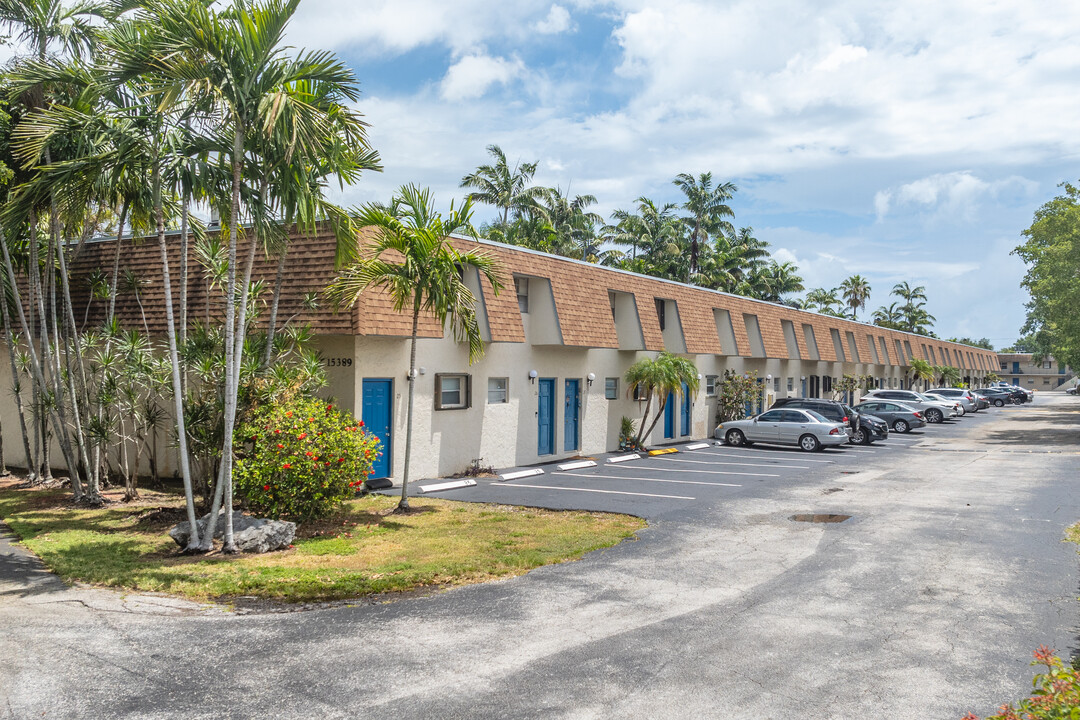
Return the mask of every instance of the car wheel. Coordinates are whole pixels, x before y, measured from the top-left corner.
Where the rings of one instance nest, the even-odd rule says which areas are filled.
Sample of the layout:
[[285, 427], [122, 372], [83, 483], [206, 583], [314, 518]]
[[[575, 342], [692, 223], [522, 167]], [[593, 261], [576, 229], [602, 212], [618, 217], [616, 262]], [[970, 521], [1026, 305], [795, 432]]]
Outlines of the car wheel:
[[744, 435], [741, 431], [733, 429], [729, 431], [725, 436], [726, 443], [734, 447], [745, 446], [747, 443]]
[[801, 449], [807, 452], [815, 452], [820, 450], [822, 446], [819, 440], [814, 436], [810, 434], [805, 434], [799, 440], [799, 445]]
[[909, 432], [910, 428], [909, 424], [905, 420], [899, 419], [895, 421], [893, 426], [895, 431], [901, 433], [905, 433]]
[[994, 400], [994, 405], [997, 407], [1003, 407], [1005, 403], [1004, 402], [1003, 400], [999, 398]]
[[925, 413], [926, 419], [928, 423], [941, 423], [943, 420], [943, 414], [940, 410], [934, 409], [930, 409]]
[[854, 432], [850, 439], [851, 444], [870, 445], [872, 441], [870, 434], [864, 429], [861, 427]]
[[960, 418], [966, 415], [966, 409], [961, 405], [958, 410]]

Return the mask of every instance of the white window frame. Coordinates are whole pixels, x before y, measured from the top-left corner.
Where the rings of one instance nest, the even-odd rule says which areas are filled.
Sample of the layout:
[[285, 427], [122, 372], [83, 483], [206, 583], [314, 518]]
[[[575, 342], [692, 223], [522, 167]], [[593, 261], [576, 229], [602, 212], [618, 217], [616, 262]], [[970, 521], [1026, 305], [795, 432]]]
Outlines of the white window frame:
[[[435, 410], [449, 410], [466, 409], [471, 407], [471, 376], [463, 373], [437, 373], [435, 377]], [[455, 403], [444, 403], [443, 396], [447, 391], [442, 387], [445, 381], [455, 379], [460, 381], [458, 392], [460, 393], [459, 401]]]
[[641, 384], [638, 384], [634, 386], [633, 399], [640, 402], [648, 400], [648, 393], [646, 390], [645, 386]]
[[719, 376], [717, 375], [706, 375], [706, 397], [715, 397], [717, 393], [717, 388]]
[[612, 400], [618, 399], [619, 393], [619, 377], [607, 377], [605, 380], [605, 399]]
[[[509, 381], [507, 377], [488, 377], [488, 387], [487, 404], [504, 404], [509, 402]], [[501, 399], [492, 399], [492, 392], [501, 393]], [[501, 387], [498, 387], [499, 383], [501, 383]]]

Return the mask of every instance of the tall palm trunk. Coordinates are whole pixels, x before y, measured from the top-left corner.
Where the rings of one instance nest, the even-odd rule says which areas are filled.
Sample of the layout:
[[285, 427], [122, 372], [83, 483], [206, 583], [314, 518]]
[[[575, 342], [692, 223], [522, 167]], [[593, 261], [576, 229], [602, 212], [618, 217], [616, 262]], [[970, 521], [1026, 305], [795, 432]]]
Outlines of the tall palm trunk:
[[[158, 169], [156, 165], [154, 178], [157, 234], [162, 264], [162, 274], [166, 314], [166, 331], [168, 340], [171, 371], [171, 377], [174, 400], [174, 412], [176, 417], [179, 454], [188, 521], [191, 529], [188, 544], [184, 551], [193, 552], [200, 548], [200, 541], [195, 510], [193, 488], [184, 412], [184, 392], [181, 376], [174, 313], [163, 209], [160, 199], [160, 181]], [[186, 253], [186, 247], [182, 243], [182, 259]], [[186, 294], [182, 289], [182, 296], [186, 302]], [[182, 262], [182, 267], [186, 268], [186, 263]], [[182, 233], [182, 238], [186, 231], [186, 227]], [[182, 317], [186, 316], [181, 309]]]
[[[88, 493], [91, 499], [95, 501], [100, 499], [99, 489], [90, 472], [90, 463], [84, 431], [84, 420], [83, 413], [88, 409], [87, 386], [85, 375], [85, 366], [78, 354], [80, 343], [70, 291], [70, 285], [62, 240], [59, 236], [59, 223], [54, 205], [52, 210], [56, 250], [60, 274], [65, 323], [68, 328], [69, 337], [64, 345], [67, 370], [68, 391], [70, 398], [78, 459], [89, 486]], [[75, 362], [71, 357], [74, 352]]]
[[[14, 337], [11, 328], [11, 322], [6, 293], [0, 293], [0, 317], [4, 325], [5, 337], [8, 348], [8, 353], [12, 375], [12, 390], [15, 400], [25, 454], [27, 472], [30, 480], [37, 476], [34, 472], [33, 459], [31, 452], [21, 391], [21, 383], [16, 360], [16, 354]], [[1, 290], [6, 283], [0, 283]]]
[[414, 299], [414, 310], [413, 314], [410, 353], [410, 362], [407, 380], [408, 384], [408, 402], [405, 452], [401, 498], [398, 505], [399, 510], [406, 511], [410, 508], [408, 497], [408, 487], [413, 428], [413, 420], [415, 385], [415, 373], [417, 346], [418, 326], [421, 305], [419, 292]]
[[[218, 516], [224, 497], [226, 484], [231, 482], [232, 432], [232, 422], [235, 417], [237, 394], [233, 385], [235, 354], [235, 306], [237, 243], [241, 179], [244, 147], [244, 137], [242, 125], [236, 122], [232, 152], [232, 167], [233, 171], [230, 214], [230, 233], [227, 268], [225, 320], [225, 348], [224, 427], [222, 454], [215, 491], [205, 535], [199, 549], [207, 551], [211, 549]], [[233, 508], [227, 507], [226, 518], [231, 518]]]
[[[185, 347], [187, 340], [188, 310], [188, 259], [189, 245], [188, 237], [190, 202], [189, 196], [185, 192], [181, 213], [180, 254], [179, 329], [179, 347]], [[183, 391], [188, 387], [187, 366], [185, 362], [181, 376]]]
[[[124, 227], [130, 204], [129, 200], [125, 199], [122, 203], [119, 217], [111, 280], [109, 291], [109, 301], [106, 322], [105, 353], [110, 349], [113, 337], [112, 330], [115, 317], [115, 309], [118, 292], [119, 272], [123, 233]], [[93, 481], [97, 488], [101, 486], [101, 474], [102, 460], [100, 443], [95, 443], [93, 455]], [[103, 408], [99, 402], [96, 411], [98, 425], [103, 422]]]
[[645, 423], [648, 418], [651, 407], [653, 393], [650, 391], [647, 397], [646, 404], [642, 419], [638, 429], [638, 433], [636, 443], [639, 447], [643, 447], [643, 439], [647, 433], [645, 431]]
[[668, 402], [668, 398], [672, 394], [670, 393], [665, 393], [663, 399], [659, 405], [657, 413], [645, 434], [646, 437], [652, 433], [660, 418], [664, 413]]
[[[30, 367], [35, 386], [42, 390], [46, 387], [46, 381], [40, 359], [34, 344], [23, 308], [20, 292], [18, 288], [10, 255], [6, 242], [0, 241], [0, 252], [2, 252], [4, 265], [13, 292], [19, 325], [25, 337], [29, 339], [27, 347], [30, 358]], [[59, 438], [63, 439], [63, 423], [60, 418], [57, 403], [52, 403], [48, 411], [48, 415], [52, 422], [54, 430]], [[76, 499], [81, 499], [81, 488], [73, 484], [73, 489], [77, 491]]]

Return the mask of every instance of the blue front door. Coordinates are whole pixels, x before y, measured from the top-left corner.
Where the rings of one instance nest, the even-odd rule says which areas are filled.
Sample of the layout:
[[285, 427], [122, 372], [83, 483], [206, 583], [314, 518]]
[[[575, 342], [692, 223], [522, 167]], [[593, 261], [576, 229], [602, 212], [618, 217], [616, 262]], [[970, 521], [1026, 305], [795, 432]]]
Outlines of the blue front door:
[[687, 383], [682, 383], [682, 393], [683, 393], [681, 405], [681, 436], [689, 436], [691, 432], [691, 406], [692, 400]]
[[675, 435], [675, 412], [676, 400], [673, 392], [668, 395], [664, 413], [664, 439], [674, 439]]
[[545, 455], [555, 453], [554, 440], [555, 394], [555, 378], [550, 378], [539, 378], [538, 403], [538, 455]]
[[385, 478], [391, 475], [392, 405], [393, 384], [391, 379], [363, 379], [362, 416], [366, 431], [378, 437], [381, 444], [381, 455], [374, 460], [372, 478]]
[[579, 449], [580, 392], [579, 393], [580, 379], [566, 379], [565, 384], [564, 435], [564, 451], [573, 451]]

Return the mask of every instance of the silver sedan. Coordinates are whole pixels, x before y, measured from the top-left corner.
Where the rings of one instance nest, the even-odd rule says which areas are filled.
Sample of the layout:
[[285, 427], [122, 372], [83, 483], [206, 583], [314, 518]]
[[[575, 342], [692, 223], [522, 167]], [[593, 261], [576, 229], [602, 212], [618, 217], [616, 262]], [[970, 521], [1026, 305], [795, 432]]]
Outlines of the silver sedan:
[[773, 444], [797, 445], [806, 452], [820, 451], [824, 446], [839, 446], [847, 443], [849, 430], [845, 424], [833, 422], [812, 410], [788, 408], [770, 410], [753, 418], [723, 423], [717, 426], [714, 436], [733, 446], [746, 446], [758, 442]]

